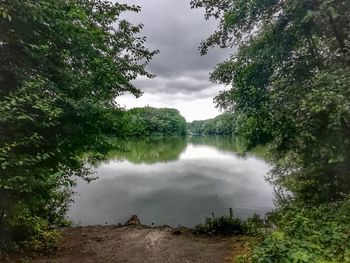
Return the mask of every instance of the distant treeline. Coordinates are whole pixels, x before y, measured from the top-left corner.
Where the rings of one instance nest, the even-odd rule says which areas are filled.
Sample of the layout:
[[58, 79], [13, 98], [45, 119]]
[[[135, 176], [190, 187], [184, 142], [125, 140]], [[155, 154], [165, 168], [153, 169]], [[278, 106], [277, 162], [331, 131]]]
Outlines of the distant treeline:
[[183, 136], [188, 134], [201, 135], [231, 135], [235, 133], [235, 129], [237, 122], [237, 118], [234, 114], [226, 113], [219, 115], [215, 118], [204, 120], [198, 120], [188, 123], [186, 121], [177, 109], [169, 108], [156, 108], [147, 106], [145, 107], [140, 107], [127, 110], [116, 110], [111, 113], [113, 121], [111, 121], [113, 127], [111, 127], [109, 134], [114, 137], [126, 137], [130, 136], [139, 137], [166, 136]]
[[235, 133], [234, 116], [231, 114], [222, 114], [214, 118], [205, 120], [194, 121], [187, 124], [188, 131], [192, 134], [203, 135], [230, 135]]
[[187, 126], [185, 118], [181, 116], [178, 110], [170, 108], [154, 108], [149, 106], [141, 108], [134, 108], [127, 111], [123, 114], [123, 134], [129, 136], [181, 136], [186, 135], [187, 131]]

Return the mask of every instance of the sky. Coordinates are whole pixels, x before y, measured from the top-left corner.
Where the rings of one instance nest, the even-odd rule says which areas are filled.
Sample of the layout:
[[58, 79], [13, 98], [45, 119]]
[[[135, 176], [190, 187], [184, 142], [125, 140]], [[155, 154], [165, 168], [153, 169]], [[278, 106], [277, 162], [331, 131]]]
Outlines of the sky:
[[145, 26], [140, 35], [147, 37], [146, 46], [150, 49], [156, 49], [161, 52], [155, 56], [147, 67], [149, 72], [157, 76], [151, 80], [145, 77], [140, 77], [134, 81], [135, 86], [143, 92], [143, 96], [139, 98], [128, 95], [119, 96], [116, 100], [119, 105], [128, 108], [148, 106], [177, 108], [187, 121], [200, 120], [212, 118], [220, 114], [213, 103], [213, 98], [226, 87], [209, 82], [209, 73], [214, 69], [216, 64], [222, 61], [229, 56], [229, 51], [218, 48], [210, 50], [207, 55], [201, 56], [198, 49], [200, 43], [213, 33], [218, 23], [214, 20], [205, 21], [204, 16], [204, 10], [190, 9], [190, 0], [123, 0], [124, 3], [141, 6], [141, 12], [136, 14], [130, 13], [124, 15], [129, 22], [136, 23], [141, 23]]

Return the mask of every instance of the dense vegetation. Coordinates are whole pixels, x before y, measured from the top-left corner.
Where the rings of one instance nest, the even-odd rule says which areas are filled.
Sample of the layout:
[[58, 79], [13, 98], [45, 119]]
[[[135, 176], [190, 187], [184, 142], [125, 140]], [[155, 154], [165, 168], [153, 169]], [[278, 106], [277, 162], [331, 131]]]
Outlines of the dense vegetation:
[[304, 202], [293, 201], [295, 202], [288, 202], [280, 206], [275, 215], [275, 224], [279, 227], [271, 235], [267, 235], [262, 244], [256, 248], [253, 258], [253, 262], [313, 262], [317, 263], [322, 262], [333, 262], [346, 263], [350, 262], [350, 240], [349, 236], [350, 222], [350, 201], [338, 203], [331, 203], [309, 206], [305, 206]]
[[350, 262], [350, 236], [348, 200], [350, 192], [350, 17], [350, 2], [333, 0], [282, 0], [264, 1], [258, 0], [240, 1], [227, 0], [222, 1], [192, 0], [192, 7], [203, 7], [206, 11], [206, 18], [214, 17], [220, 20], [216, 32], [201, 44], [201, 51], [204, 55], [209, 48], [218, 45], [222, 47], [238, 46], [238, 51], [224, 62], [219, 64], [211, 76], [212, 81], [228, 85], [232, 85], [231, 89], [221, 92], [214, 100], [221, 109], [236, 116], [235, 130], [247, 143], [250, 148], [260, 144], [269, 146], [270, 159], [274, 167], [269, 177], [279, 191], [281, 204], [277, 214], [278, 230], [266, 239], [253, 258], [255, 262]]
[[181, 136], [186, 135], [187, 131], [185, 118], [181, 116], [178, 110], [169, 108], [161, 108], [146, 107], [142, 108], [134, 108], [127, 111], [124, 115], [123, 121], [124, 125], [124, 134], [130, 136]]
[[198, 120], [188, 123], [187, 126], [190, 133], [196, 135], [230, 135], [234, 134], [235, 131], [234, 126], [234, 116], [231, 114], [222, 114], [212, 119], [202, 120]]
[[237, 234], [254, 235], [258, 234], [261, 231], [265, 231], [267, 224], [261, 219], [259, 215], [255, 214], [251, 217], [247, 218], [246, 220], [242, 220], [234, 216], [232, 208], [229, 208], [229, 215], [217, 216], [213, 213], [212, 213], [211, 217], [207, 217], [203, 223], [198, 225], [193, 228], [193, 232], [196, 234], [202, 234], [227, 235]]
[[56, 236], [52, 228], [63, 223], [69, 197], [69, 186], [73, 185], [72, 176], [86, 176], [90, 173], [83, 164], [87, 161], [91, 161], [112, 148], [106, 137], [114, 128], [116, 108], [115, 97], [127, 92], [138, 96], [141, 92], [130, 83], [139, 75], [151, 76], [145, 70], [145, 66], [156, 52], [147, 50], [144, 46], [145, 39], [138, 36], [142, 26], [135, 26], [124, 20], [119, 19], [120, 14], [126, 11], [139, 12], [139, 7], [125, 5], [102, 0], [91, 1], [87, 0], [2, 0], [0, 4], [0, 176], [0, 245], [11, 246], [10, 240], [24, 241], [28, 244], [39, 247]]

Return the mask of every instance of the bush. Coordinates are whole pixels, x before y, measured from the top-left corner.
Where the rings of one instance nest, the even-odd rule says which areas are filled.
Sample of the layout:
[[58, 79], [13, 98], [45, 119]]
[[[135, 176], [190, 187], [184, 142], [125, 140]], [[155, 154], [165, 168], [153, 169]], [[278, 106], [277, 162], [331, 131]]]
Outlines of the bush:
[[260, 233], [260, 229], [266, 227], [262, 219], [260, 219], [259, 215], [255, 214], [251, 217], [244, 221], [238, 218], [234, 217], [232, 208], [229, 209], [229, 214], [217, 217], [213, 212], [211, 217], [207, 217], [204, 223], [197, 225], [194, 229], [194, 233], [199, 234], [204, 234], [202, 233], [211, 234], [219, 234], [223, 235], [236, 234], [256, 234]]
[[[7, 219], [5, 224], [1, 227], [0, 240], [0, 250], [10, 251], [14, 251], [20, 248], [35, 250], [46, 250], [46, 251], [54, 249], [57, 241], [61, 234], [57, 229], [64, 226], [69, 226], [72, 224], [65, 218], [66, 207], [62, 211], [50, 212], [45, 215], [41, 213], [35, 216], [32, 211], [25, 205], [17, 205], [13, 207], [13, 211]], [[66, 206], [66, 204], [62, 205]]]
[[350, 201], [340, 203], [335, 203], [313, 207], [303, 207], [301, 203], [291, 202], [285, 205], [279, 209], [278, 229], [266, 237], [262, 244], [255, 249], [253, 260], [255, 262], [340, 262], [344, 263], [350, 261]]

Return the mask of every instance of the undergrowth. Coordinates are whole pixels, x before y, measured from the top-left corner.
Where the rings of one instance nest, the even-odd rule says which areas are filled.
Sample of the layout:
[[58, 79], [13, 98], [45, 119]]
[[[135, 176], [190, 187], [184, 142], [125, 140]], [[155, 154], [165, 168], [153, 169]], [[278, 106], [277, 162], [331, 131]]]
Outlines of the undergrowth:
[[193, 232], [196, 234], [218, 234], [222, 235], [241, 234], [258, 234], [264, 230], [268, 226], [264, 222], [259, 215], [255, 214], [251, 217], [245, 220], [242, 220], [234, 216], [232, 208], [229, 209], [229, 214], [221, 216], [216, 216], [213, 212], [211, 217], [206, 218], [203, 224], [200, 224], [194, 227]]
[[324, 204], [316, 206], [305, 207], [303, 203], [291, 202], [287, 203], [277, 210], [276, 225], [278, 226], [277, 230], [266, 236], [262, 244], [256, 247], [253, 254], [251, 262], [267, 263], [274, 262], [327, 263], [346, 263], [350, 262], [350, 200], [338, 203]]
[[290, 201], [280, 206], [275, 212], [270, 214], [269, 222], [277, 227], [274, 229], [256, 215], [246, 220], [241, 220], [235, 217], [231, 208], [228, 215], [220, 216], [215, 216], [213, 213], [211, 217], [206, 218], [204, 223], [196, 226], [193, 232], [197, 234], [244, 235], [246, 239], [250, 236], [257, 237], [251, 242], [245, 242], [246, 247], [243, 252], [235, 255], [234, 262], [239, 263], [346, 263], [350, 263], [350, 199], [342, 202], [337, 202], [311, 206], [307, 207], [303, 202]]

